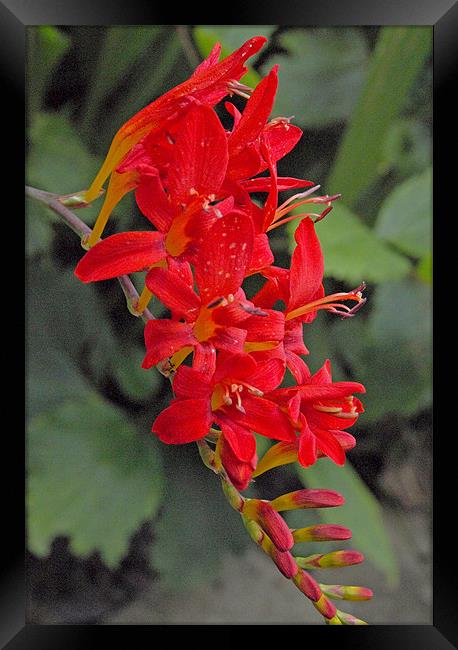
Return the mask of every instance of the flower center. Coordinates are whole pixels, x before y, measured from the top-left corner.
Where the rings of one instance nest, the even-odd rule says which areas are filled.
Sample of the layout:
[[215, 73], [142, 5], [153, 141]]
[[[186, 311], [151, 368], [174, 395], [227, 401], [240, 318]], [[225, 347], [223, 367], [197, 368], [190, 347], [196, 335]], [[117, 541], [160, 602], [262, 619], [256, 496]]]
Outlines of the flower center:
[[245, 409], [242, 403], [242, 394], [245, 389], [252, 394], [260, 397], [264, 394], [260, 390], [244, 381], [228, 379], [226, 379], [215, 386], [211, 399], [211, 407], [214, 412], [223, 406], [229, 406], [234, 405], [237, 410], [244, 414], [246, 413]]

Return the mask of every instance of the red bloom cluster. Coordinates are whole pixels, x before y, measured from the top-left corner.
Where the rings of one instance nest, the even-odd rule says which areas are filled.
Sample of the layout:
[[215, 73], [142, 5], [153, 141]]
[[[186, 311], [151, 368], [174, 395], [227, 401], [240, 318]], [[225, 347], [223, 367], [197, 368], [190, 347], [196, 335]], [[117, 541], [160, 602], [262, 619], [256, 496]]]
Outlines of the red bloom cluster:
[[[142, 110], [121, 128], [96, 179], [87, 194], [88, 200], [95, 197], [106, 178], [111, 174], [106, 198], [86, 253], [76, 268], [76, 274], [84, 283], [146, 270], [144, 297], [156, 296], [169, 310], [170, 318], [149, 320], [145, 328], [146, 355], [142, 367], [149, 368], [168, 359], [173, 376], [174, 400], [157, 418], [152, 429], [164, 443], [188, 443], [212, 435], [218, 437], [217, 453], [235, 487], [245, 488], [257, 466], [255, 432], [281, 442], [272, 449], [265, 469], [297, 458], [304, 467], [313, 464], [320, 455], [327, 455], [340, 465], [345, 462], [345, 450], [352, 447], [355, 439], [343, 430], [352, 425], [364, 409], [352, 393], [365, 391], [359, 382], [332, 382], [329, 360], [312, 376], [301, 356], [308, 353], [303, 341], [303, 324], [312, 322], [320, 309], [350, 317], [364, 302], [363, 285], [350, 292], [325, 296], [323, 285], [323, 257], [314, 226], [331, 208], [336, 196], [316, 196], [317, 187], [307, 180], [277, 176], [277, 162], [295, 147], [302, 131], [287, 118], [270, 119], [277, 87], [276, 66], [252, 91], [238, 81], [246, 70], [244, 63], [266, 40], [257, 36], [220, 63], [218, 45], [188, 80]], [[138, 207], [155, 229], [124, 233], [98, 240], [111, 210], [126, 192], [134, 190]], [[289, 270], [275, 266], [267, 233], [290, 220], [302, 218], [295, 235], [296, 245]], [[223, 98], [234, 93], [248, 98], [242, 113], [229, 101], [223, 105], [232, 118], [232, 129], [226, 131], [213, 107]], [[243, 287], [245, 278], [259, 273], [265, 283], [257, 294], [248, 298]], [[295, 188], [307, 189], [279, 204], [279, 192]], [[280, 388], [288, 368], [295, 381], [294, 387]], [[322, 213], [314, 214], [308, 204], [324, 205]], [[266, 195], [262, 204], [252, 199], [253, 192]], [[292, 210], [305, 205], [301, 214]]]

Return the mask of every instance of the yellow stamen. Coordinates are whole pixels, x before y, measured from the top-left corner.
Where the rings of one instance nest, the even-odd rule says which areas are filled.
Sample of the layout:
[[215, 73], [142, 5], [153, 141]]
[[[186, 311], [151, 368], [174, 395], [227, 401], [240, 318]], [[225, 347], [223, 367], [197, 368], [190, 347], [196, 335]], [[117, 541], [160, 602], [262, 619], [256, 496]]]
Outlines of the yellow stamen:
[[342, 412], [342, 408], [337, 407], [325, 406], [321, 405], [313, 404], [313, 408], [318, 411], [325, 413], [337, 414], [338, 413]]
[[286, 314], [285, 320], [287, 321], [314, 311], [321, 309], [328, 309], [331, 311], [337, 311], [337, 307], [347, 312], [351, 312], [350, 308], [343, 304], [334, 302], [336, 300], [351, 300], [358, 303], [362, 302], [361, 292], [355, 293], [336, 293], [311, 302], [296, 309]]

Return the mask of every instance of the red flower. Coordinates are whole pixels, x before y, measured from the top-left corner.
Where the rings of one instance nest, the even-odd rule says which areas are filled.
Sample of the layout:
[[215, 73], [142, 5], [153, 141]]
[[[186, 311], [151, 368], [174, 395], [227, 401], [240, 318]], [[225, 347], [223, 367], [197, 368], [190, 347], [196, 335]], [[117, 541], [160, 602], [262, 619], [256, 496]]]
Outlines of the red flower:
[[[282, 340], [284, 331], [284, 317], [282, 313], [274, 310], [257, 311], [240, 288], [251, 256], [253, 237], [251, 221], [237, 214], [231, 214], [218, 220], [200, 244], [196, 252], [195, 274], [198, 293], [194, 291], [192, 274], [179, 278], [173, 269], [155, 268], [148, 273], [146, 281], [148, 289], [170, 309], [173, 319], [158, 319], [149, 321], [145, 328], [146, 355], [142, 365], [147, 368], [183, 350], [179, 362], [193, 349], [207, 341], [213, 347], [233, 353], [243, 352], [245, 341], [270, 342], [272, 347]], [[183, 265], [178, 265], [181, 275], [183, 271]]]
[[131, 117], [119, 130], [114, 137], [106, 158], [103, 164], [86, 195], [86, 200], [91, 201], [96, 198], [100, 189], [107, 178], [125, 156], [145, 135], [160, 131], [167, 124], [180, 116], [180, 110], [189, 106], [189, 97], [210, 105], [214, 105], [230, 92], [237, 91], [237, 86], [234, 82], [242, 77], [246, 72], [245, 62], [258, 51], [266, 41], [266, 37], [254, 37], [248, 41], [224, 60], [218, 62], [221, 46], [216, 44], [209, 56], [205, 61], [201, 63], [189, 79], [166, 93]]
[[[314, 320], [319, 310], [325, 310], [346, 317], [352, 316], [365, 302], [361, 294], [363, 284], [352, 292], [331, 294], [325, 297], [323, 283], [324, 264], [321, 248], [312, 219], [307, 217], [300, 223], [295, 232], [296, 247], [293, 253], [289, 270], [274, 266], [263, 270], [263, 275], [268, 278], [267, 282], [253, 299], [254, 303], [262, 309], [273, 306], [277, 300], [283, 300], [285, 304], [285, 329], [284, 348], [288, 366], [298, 382], [301, 361], [296, 355], [309, 353], [303, 342], [302, 323], [309, 323]], [[356, 305], [352, 310], [341, 302], [349, 300], [354, 301]], [[299, 371], [295, 368], [299, 364]]]
[[279, 440], [291, 441], [296, 437], [288, 417], [277, 404], [262, 396], [266, 392], [271, 391], [281, 383], [284, 373], [284, 365], [278, 360], [271, 360], [257, 364], [251, 355], [243, 354], [231, 355], [220, 352], [216, 361], [216, 371], [211, 367], [202, 372], [195, 367], [180, 366], [174, 378], [173, 387], [175, 398], [168, 407], [155, 419], [152, 429], [164, 443], [179, 444], [194, 441], [205, 437], [214, 423], [219, 426], [234, 455], [242, 462], [251, 463], [256, 449], [256, 444], [253, 431], [265, 436]]
[[169, 257], [180, 257], [189, 252], [193, 245], [218, 218], [232, 209], [233, 202], [229, 200], [210, 207], [224, 179], [228, 160], [226, 135], [214, 111], [206, 105], [194, 106], [180, 124], [173, 149], [170, 172], [168, 176], [168, 194], [164, 190], [159, 177], [154, 168], [147, 163], [147, 157], [140, 152], [136, 152], [131, 156], [130, 167], [124, 168], [131, 184], [137, 183], [137, 201], [141, 210], [159, 231], [155, 232], [129, 232], [112, 235], [91, 248], [78, 264], [75, 273], [84, 282], [102, 280], [145, 269]]
[[[320, 370], [311, 376], [305, 363], [301, 361], [301, 381], [299, 385], [292, 388], [280, 389], [268, 394], [267, 397], [276, 401], [289, 409], [292, 419], [296, 421], [296, 426], [299, 432], [297, 443], [299, 461], [304, 467], [314, 464], [320, 454], [328, 456], [339, 465], [343, 465], [345, 461], [345, 449], [349, 447], [347, 439], [340, 435], [342, 431], [355, 423], [360, 413], [364, 411], [360, 400], [353, 396], [354, 392], [365, 393], [364, 386], [356, 382], [332, 382], [330, 363], [328, 359]], [[295, 396], [300, 398], [300, 402], [294, 402], [294, 410], [290, 405]]]

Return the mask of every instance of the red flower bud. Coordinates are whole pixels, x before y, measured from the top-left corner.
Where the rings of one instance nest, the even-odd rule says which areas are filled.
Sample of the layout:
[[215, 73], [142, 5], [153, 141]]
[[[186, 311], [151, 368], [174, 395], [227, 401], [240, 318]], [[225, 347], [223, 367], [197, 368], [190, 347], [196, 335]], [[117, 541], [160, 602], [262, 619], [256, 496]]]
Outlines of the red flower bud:
[[271, 502], [272, 507], [278, 511], [310, 508], [333, 507], [342, 505], [345, 501], [343, 497], [337, 492], [330, 490], [306, 489], [286, 494], [279, 497]]

